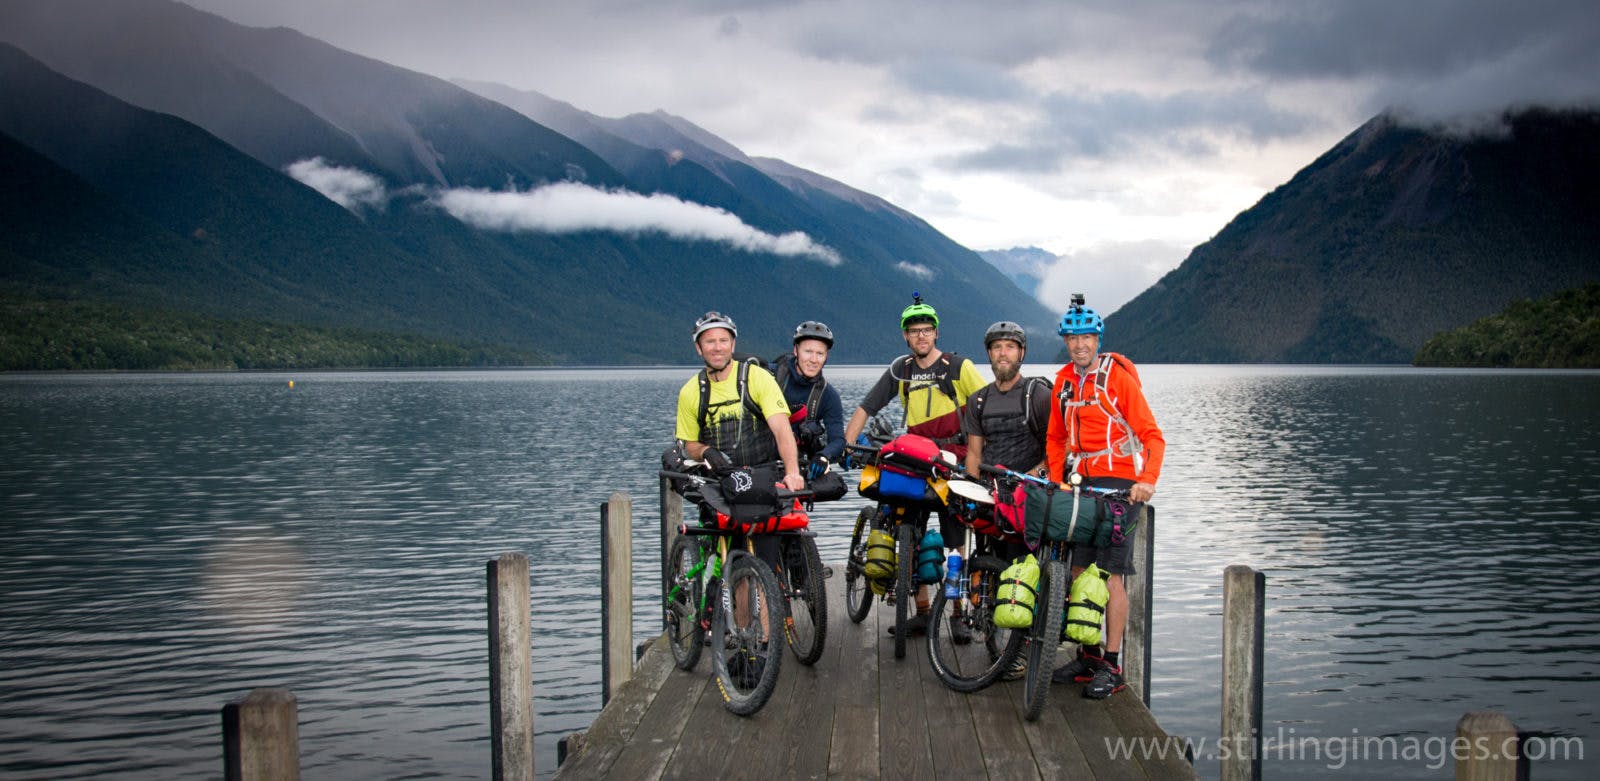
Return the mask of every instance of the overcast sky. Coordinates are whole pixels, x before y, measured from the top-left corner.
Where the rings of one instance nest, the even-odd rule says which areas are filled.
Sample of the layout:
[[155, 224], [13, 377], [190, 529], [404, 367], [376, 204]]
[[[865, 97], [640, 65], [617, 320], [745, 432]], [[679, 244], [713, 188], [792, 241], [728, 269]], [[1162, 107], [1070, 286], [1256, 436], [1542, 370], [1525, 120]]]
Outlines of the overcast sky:
[[1097, 279], [1089, 303], [1120, 304], [1179, 263], [1190, 250], [1373, 115], [1391, 107], [1425, 120], [1475, 127], [1509, 105], [1600, 105], [1600, 8], [1591, 0], [1286, 0], [1053, 2], [620, 0], [187, 0], [190, 4], [251, 26], [288, 26], [351, 51], [441, 77], [492, 81], [544, 93], [606, 117], [662, 109], [690, 120], [755, 156], [776, 157], [889, 199], [974, 250], [1033, 245], [1066, 256], [1044, 288], [1067, 291], [1080, 279]]

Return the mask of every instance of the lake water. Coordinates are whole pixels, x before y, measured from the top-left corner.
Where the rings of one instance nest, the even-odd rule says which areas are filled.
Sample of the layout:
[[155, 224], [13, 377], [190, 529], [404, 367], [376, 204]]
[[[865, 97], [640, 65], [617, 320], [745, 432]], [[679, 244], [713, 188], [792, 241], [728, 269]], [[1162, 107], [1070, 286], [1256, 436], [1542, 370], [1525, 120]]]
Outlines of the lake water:
[[[24, 779], [87, 776], [208, 779], [220, 771], [220, 707], [256, 686], [288, 686], [299, 698], [302, 764], [307, 778], [487, 778], [490, 767], [484, 562], [510, 550], [528, 553], [533, 563], [536, 753], [542, 776], [554, 770], [557, 738], [586, 727], [600, 707], [598, 506], [617, 488], [635, 497], [636, 638], [656, 631], [656, 459], [671, 435], [674, 393], [690, 369], [394, 373], [0, 376], [0, 777]], [[1450, 778], [1444, 744], [1464, 711], [1500, 709], [1539, 743], [1533, 778], [1591, 779], [1600, 767], [1600, 373], [1433, 371], [1396, 368], [1147, 366], [1140, 372], [1170, 446], [1158, 493], [1152, 710], [1176, 736], [1213, 740], [1219, 724], [1221, 570], [1230, 563], [1253, 565], [1267, 574], [1266, 724], [1268, 777]], [[859, 498], [815, 513], [825, 560], [841, 558]], [[852, 405], [882, 369], [841, 366], [829, 375]], [[1203, 744], [1196, 764], [1207, 778], [1218, 771]]]

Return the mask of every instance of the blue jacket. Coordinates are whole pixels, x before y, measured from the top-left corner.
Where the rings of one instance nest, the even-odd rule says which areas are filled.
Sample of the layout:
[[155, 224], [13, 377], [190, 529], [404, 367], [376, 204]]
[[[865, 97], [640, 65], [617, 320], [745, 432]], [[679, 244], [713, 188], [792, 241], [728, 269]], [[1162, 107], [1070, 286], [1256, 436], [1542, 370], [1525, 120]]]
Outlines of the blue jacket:
[[[818, 402], [818, 412], [824, 425], [826, 443], [819, 454], [831, 462], [837, 462], [842, 454], [845, 446], [842, 398], [831, 384], [827, 384]], [[779, 358], [775, 369], [783, 394], [791, 412], [796, 411], [805, 405], [814, 383], [793, 367], [793, 355], [786, 355]]]

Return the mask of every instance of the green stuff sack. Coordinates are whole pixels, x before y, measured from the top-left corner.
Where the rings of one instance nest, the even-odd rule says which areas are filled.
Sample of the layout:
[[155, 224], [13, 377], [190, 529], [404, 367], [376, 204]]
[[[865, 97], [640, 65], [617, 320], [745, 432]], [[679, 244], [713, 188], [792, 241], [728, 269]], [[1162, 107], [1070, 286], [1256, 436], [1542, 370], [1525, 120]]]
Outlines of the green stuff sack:
[[1107, 582], [1110, 574], [1090, 563], [1072, 583], [1065, 623], [1065, 633], [1068, 639], [1086, 646], [1100, 645], [1102, 637], [1102, 625], [1109, 597]]
[[869, 533], [865, 564], [862, 570], [866, 577], [873, 580], [884, 580], [894, 577], [896, 570], [895, 538], [887, 531], [880, 529], [873, 529]]
[[1003, 570], [997, 594], [997, 602], [994, 612], [994, 622], [996, 626], [1008, 629], [1023, 629], [1031, 627], [1040, 576], [1040, 568], [1037, 559], [1030, 554]]

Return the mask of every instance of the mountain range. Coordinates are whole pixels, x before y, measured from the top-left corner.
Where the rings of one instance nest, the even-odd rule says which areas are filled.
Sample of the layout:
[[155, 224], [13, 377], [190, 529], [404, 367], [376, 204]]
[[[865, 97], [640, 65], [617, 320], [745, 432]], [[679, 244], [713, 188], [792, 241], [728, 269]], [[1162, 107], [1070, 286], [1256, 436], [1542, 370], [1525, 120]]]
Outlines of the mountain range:
[[[730, 312], [741, 324], [741, 349], [773, 355], [800, 319], [824, 319], [839, 335], [835, 360], [876, 364], [905, 350], [894, 324], [915, 290], [941, 310], [944, 347], [981, 357], [983, 328], [1002, 318], [1051, 334], [1057, 314], [1033, 299], [1054, 255], [1030, 247], [976, 254], [886, 200], [778, 159], [753, 157], [684, 118], [658, 111], [608, 119], [538, 93], [485, 82], [452, 82], [353, 54], [289, 29], [248, 28], [170, 0], [0, 0], [0, 298], [72, 302], [394, 334], [507, 349], [564, 364], [690, 363], [689, 323], [709, 308]], [[1500, 132], [1466, 137], [1375, 117], [1192, 251], [1183, 264], [1108, 317], [1107, 347], [1153, 362], [1406, 363], [1428, 337], [1528, 299], [1600, 278], [1600, 113], [1530, 109], [1506, 114]]]
[[1537, 298], [1600, 279], [1600, 112], [1529, 109], [1505, 114], [1499, 128], [1468, 136], [1407, 126], [1384, 114], [1368, 122], [1195, 249], [1181, 265], [1107, 319], [1108, 344], [1149, 362], [1408, 363], [1429, 337], [1497, 312], [1518, 299]]
[[325, 326], [373, 328], [533, 350], [562, 363], [679, 363], [694, 360], [685, 337], [693, 320], [707, 309], [725, 310], [741, 322], [741, 349], [777, 352], [798, 320], [824, 319], [838, 332], [837, 360], [875, 362], [902, 351], [897, 315], [917, 291], [941, 310], [947, 347], [977, 352], [985, 325], [1002, 317], [1043, 325], [1051, 315], [990, 265], [913, 215], [873, 196], [778, 160], [752, 158], [685, 119], [658, 112], [607, 120], [528, 92], [487, 85], [462, 86], [353, 54], [287, 29], [251, 29], [167, 0], [4, 0], [0, 9], [0, 146], [7, 167], [27, 167], [50, 199], [8, 185], [0, 282], [10, 293], [108, 302]]

